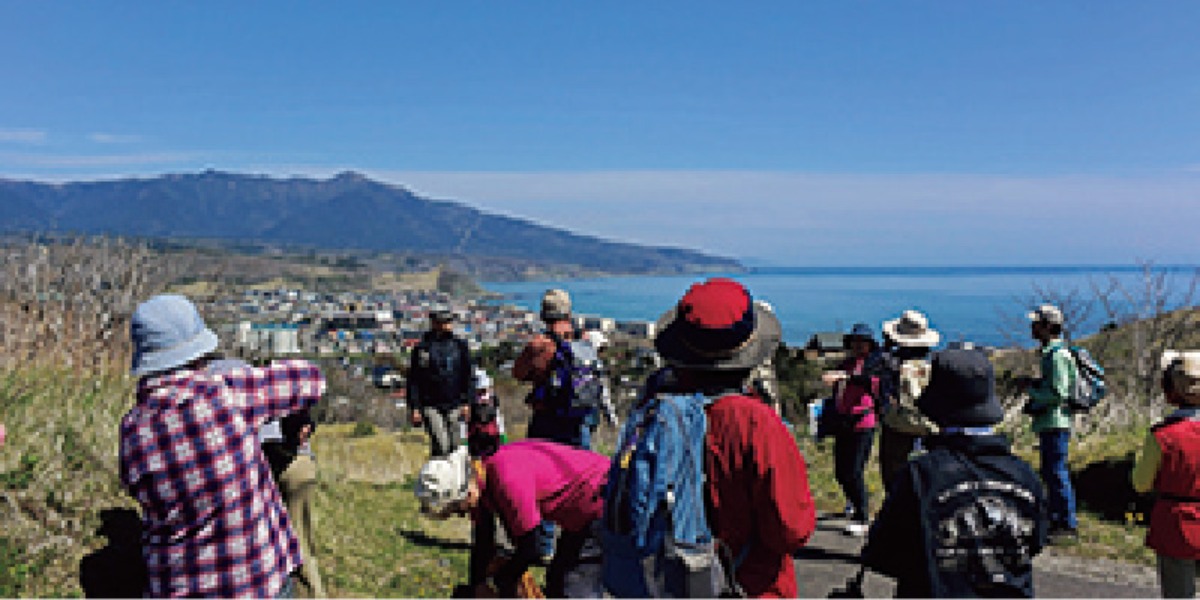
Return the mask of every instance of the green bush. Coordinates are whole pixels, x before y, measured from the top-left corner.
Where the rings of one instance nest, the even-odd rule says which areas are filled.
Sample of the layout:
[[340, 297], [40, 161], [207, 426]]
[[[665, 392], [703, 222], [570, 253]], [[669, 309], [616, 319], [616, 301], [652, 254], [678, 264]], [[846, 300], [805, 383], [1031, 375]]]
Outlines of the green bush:
[[22, 490], [27, 489], [34, 480], [36, 469], [40, 461], [36, 455], [31, 453], [22, 453], [19, 465], [16, 469], [9, 471], [0, 473], [0, 487], [12, 490]]
[[18, 597], [23, 590], [23, 584], [28, 574], [29, 569], [24, 559], [22, 550], [18, 545], [6, 538], [0, 536], [0, 597], [9, 598]]
[[352, 437], [369, 437], [375, 435], [376, 431], [376, 427], [371, 423], [364, 421], [358, 421], [356, 424], [352, 432]]

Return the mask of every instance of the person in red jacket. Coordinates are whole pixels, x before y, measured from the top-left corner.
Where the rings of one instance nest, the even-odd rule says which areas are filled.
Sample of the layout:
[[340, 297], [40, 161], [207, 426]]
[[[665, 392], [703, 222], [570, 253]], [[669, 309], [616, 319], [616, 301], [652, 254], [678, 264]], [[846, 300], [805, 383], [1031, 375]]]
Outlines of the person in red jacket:
[[811, 495], [805, 461], [789, 431], [769, 405], [744, 393], [744, 385], [752, 370], [773, 355], [782, 334], [776, 315], [756, 304], [745, 287], [731, 279], [715, 278], [692, 286], [674, 309], [658, 320], [665, 325], [655, 339], [656, 349], [669, 366], [671, 376], [652, 379], [670, 380], [669, 391], [682, 393], [699, 392], [718, 398], [707, 409], [708, 420], [705, 463], [709, 508], [708, 520], [716, 537], [737, 557], [744, 557], [735, 568], [735, 579], [748, 597], [797, 597], [798, 589], [792, 554], [806, 544], [815, 527], [815, 509]]
[[1133, 487], [1140, 493], [1157, 492], [1157, 499], [1152, 510], [1145, 544], [1156, 552], [1162, 597], [1195, 597], [1196, 562], [1200, 557], [1200, 480], [1196, 475], [1200, 470], [1200, 351], [1177, 352], [1169, 351], [1163, 357], [1162, 387], [1165, 400], [1179, 408], [1150, 430], [1135, 463], [1132, 478]]

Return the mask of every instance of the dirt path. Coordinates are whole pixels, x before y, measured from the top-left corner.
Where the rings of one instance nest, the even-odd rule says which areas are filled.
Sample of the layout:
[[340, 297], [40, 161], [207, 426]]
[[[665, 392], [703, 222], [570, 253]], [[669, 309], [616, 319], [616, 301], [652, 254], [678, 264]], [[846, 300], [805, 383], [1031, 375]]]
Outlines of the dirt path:
[[[1035, 592], [1038, 597], [1063, 598], [1147, 598], [1160, 596], [1155, 572], [1152, 568], [1110, 561], [1082, 559], [1059, 554], [1051, 547], [1035, 559]], [[858, 571], [857, 558], [863, 539], [845, 536], [841, 531], [842, 520], [828, 520], [818, 522], [817, 530], [809, 544], [797, 554], [796, 562], [801, 598], [825, 598], [840, 588]], [[892, 579], [868, 572], [863, 587], [866, 596], [872, 598], [889, 598], [893, 596], [895, 587]]]

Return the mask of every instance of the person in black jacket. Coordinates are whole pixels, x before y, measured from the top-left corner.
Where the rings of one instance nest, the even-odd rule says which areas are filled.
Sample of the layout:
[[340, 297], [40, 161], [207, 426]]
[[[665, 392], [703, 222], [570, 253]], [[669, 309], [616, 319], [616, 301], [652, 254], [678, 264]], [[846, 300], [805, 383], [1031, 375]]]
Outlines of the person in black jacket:
[[917, 407], [940, 427], [938, 433], [926, 439], [927, 453], [912, 459], [897, 472], [862, 552], [863, 566], [897, 579], [897, 597], [1033, 597], [1033, 558], [1045, 546], [1048, 527], [1045, 494], [1038, 476], [1027, 463], [1012, 454], [1008, 440], [992, 430], [1005, 414], [994, 394], [994, 373], [990, 362], [980, 349], [953, 349], [934, 354], [930, 382], [917, 401]]
[[453, 334], [454, 318], [449, 310], [439, 309], [431, 312], [431, 328], [413, 350], [406, 384], [407, 396], [413, 427], [424, 424], [430, 438], [430, 457], [446, 457], [463, 443], [459, 420], [465, 421], [469, 415], [469, 402], [474, 396], [474, 371], [468, 347], [465, 341]]

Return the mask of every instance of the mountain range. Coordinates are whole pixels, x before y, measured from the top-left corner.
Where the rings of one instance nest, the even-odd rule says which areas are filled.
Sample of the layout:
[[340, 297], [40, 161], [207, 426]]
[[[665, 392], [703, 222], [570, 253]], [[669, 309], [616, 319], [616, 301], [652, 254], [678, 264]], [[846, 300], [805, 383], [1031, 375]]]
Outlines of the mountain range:
[[583, 272], [647, 274], [742, 270], [738, 261], [680, 248], [646, 246], [617, 242], [537, 224], [528, 220], [487, 213], [461, 203], [423, 198], [399, 186], [379, 182], [350, 171], [328, 179], [280, 178], [208, 170], [200, 173], [163, 175], [159, 177], [56, 184], [0, 179], [0, 232], [27, 232], [119, 235], [159, 239], [189, 239], [263, 243], [326, 249], [343, 249], [453, 257], [506, 259], [538, 265], [571, 266]]

